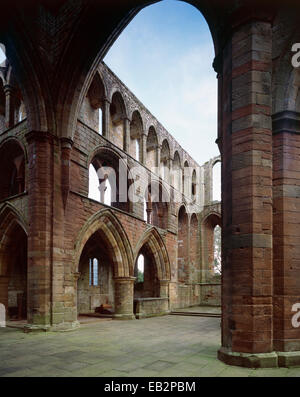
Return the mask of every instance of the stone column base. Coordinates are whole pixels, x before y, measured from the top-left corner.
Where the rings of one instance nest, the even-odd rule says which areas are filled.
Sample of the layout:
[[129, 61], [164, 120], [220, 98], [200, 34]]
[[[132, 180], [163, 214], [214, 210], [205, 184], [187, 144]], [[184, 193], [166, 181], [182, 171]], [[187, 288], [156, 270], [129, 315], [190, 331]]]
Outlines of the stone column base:
[[118, 320], [135, 320], [136, 318], [134, 314], [114, 314], [112, 317], [113, 319]]
[[276, 352], [278, 357], [278, 366], [281, 367], [285, 367], [300, 366], [300, 351], [292, 351], [288, 352]]
[[218, 352], [218, 359], [222, 361], [227, 364], [236, 366], [254, 368], [267, 368], [278, 367], [278, 357], [276, 352], [266, 353], [245, 353], [233, 352], [227, 348], [221, 347]]
[[72, 322], [67, 322], [55, 325], [44, 325], [26, 324], [23, 329], [25, 333], [34, 332], [50, 332], [48, 331], [55, 332], [61, 332], [70, 331], [78, 329], [80, 325], [79, 321], [76, 321]]
[[223, 347], [218, 350], [218, 359], [222, 361], [227, 364], [232, 365], [244, 367], [255, 368], [287, 367], [300, 366], [300, 351], [281, 352], [261, 353], [245, 353], [233, 352], [226, 348]]

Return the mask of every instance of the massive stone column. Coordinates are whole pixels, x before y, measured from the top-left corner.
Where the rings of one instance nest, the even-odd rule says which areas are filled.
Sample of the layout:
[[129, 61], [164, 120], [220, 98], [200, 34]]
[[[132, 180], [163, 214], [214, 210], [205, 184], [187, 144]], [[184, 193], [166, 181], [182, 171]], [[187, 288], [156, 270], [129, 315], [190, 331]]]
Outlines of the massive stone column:
[[272, 138], [271, 105], [272, 49], [272, 26], [268, 15], [251, 15], [251, 19], [245, 15], [246, 22], [241, 26], [236, 25], [231, 37], [223, 53], [223, 79], [222, 100], [223, 104], [222, 127], [222, 151], [223, 169], [222, 173], [223, 195], [223, 220], [222, 237], [223, 241], [222, 290], [222, 347], [219, 352], [219, 358], [227, 363], [245, 366], [277, 366], [277, 356], [273, 351], [272, 330]]
[[295, 314], [292, 307], [300, 301], [300, 279], [299, 275], [300, 269], [300, 182], [300, 113], [288, 111], [278, 113], [273, 116], [273, 239], [273, 259], [274, 289], [274, 311], [273, 324], [274, 350], [278, 351], [279, 365], [285, 366], [294, 365], [300, 365], [300, 327], [293, 323], [292, 319]]
[[135, 319], [133, 312], [134, 285], [135, 277], [114, 277], [115, 287], [115, 318], [120, 319]]
[[32, 131], [27, 134], [29, 164], [28, 167], [28, 188], [29, 222], [28, 245], [28, 323], [34, 326], [42, 328], [48, 328], [51, 323], [52, 278], [52, 267], [53, 227], [52, 221], [53, 217], [53, 148], [55, 137], [49, 133], [38, 131]]

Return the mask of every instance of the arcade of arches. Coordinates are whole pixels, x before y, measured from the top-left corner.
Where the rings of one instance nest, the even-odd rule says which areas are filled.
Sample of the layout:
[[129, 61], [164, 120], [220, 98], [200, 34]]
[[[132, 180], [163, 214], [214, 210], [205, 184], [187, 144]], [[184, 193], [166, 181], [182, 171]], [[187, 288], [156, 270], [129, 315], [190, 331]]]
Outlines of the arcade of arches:
[[[218, 145], [221, 155], [199, 166], [102, 61], [103, 57], [116, 38], [139, 10], [153, 2], [142, 0], [104, 2], [82, 1], [31, 1], [23, 13], [22, 2], [3, 0], [1, 6], [5, 18], [0, 29], [0, 43], [7, 57], [0, 70], [0, 303], [5, 304], [8, 318], [27, 318], [27, 328], [58, 329], [76, 328], [78, 314], [100, 312], [118, 318], [130, 319], [167, 313], [176, 308], [202, 304], [219, 304], [222, 289], [222, 340], [218, 357], [227, 363], [246, 366], [277, 366], [300, 365], [300, 329], [292, 326], [292, 306], [299, 301], [300, 276], [299, 169], [300, 140], [299, 69], [293, 68], [290, 61], [292, 44], [300, 41], [299, 7], [287, 1], [274, 2], [265, 7], [265, 1], [201, 0], [189, 1], [203, 13], [210, 28], [216, 56], [213, 64], [218, 78]], [[222, 228], [222, 275], [212, 274], [213, 229], [219, 224]], [[222, 165], [222, 203], [213, 200], [212, 168], [218, 160]], [[89, 185], [90, 164], [97, 174], [94, 198], [90, 198]], [[133, 191], [136, 199], [128, 203], [124, 183]], [[105, 201], [109, 181], [111, 199]]]

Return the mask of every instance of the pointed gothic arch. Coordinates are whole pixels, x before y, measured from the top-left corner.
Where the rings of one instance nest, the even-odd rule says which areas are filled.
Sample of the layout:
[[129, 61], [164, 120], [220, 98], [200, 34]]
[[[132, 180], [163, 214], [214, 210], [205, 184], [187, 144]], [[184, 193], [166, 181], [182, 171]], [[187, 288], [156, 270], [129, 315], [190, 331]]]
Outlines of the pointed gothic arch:
[[164, 241], [159, 233], [156, 228], [152, 227], [146, 231], [139, 241], [135, 249], [134, 254], [134, 264], [138, 258], [140, 251], [145, 247], [151, 252], [155, 261], [155, 265], [157, 269], [157, 275], [159, 280], [170, 280], [171, 275], [170, 266], [170, 262], [169, 257]]
[[100, 233], [102, 238], [111, 249], [115, 277], [129, 277], [133, 275], [133, 256], [130, 242], [124, 229], [120, 222], [111, 210], [105, 209], [98, 212], [89, 218], [79, 233], [75, 246], [74, 265], [74, 272], [78, 272], [78, 266], [80, 257], [86, 243], [96, 232]]

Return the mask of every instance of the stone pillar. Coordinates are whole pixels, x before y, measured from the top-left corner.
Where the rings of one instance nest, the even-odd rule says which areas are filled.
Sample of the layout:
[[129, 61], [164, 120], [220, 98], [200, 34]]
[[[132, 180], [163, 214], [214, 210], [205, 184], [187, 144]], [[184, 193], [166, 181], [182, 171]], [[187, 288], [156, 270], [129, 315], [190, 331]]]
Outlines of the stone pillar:
[[161, 279], [163, 280], [159, 280], [160, 284], [160, 297], [162, 298], [169, 297], [169, 286], [170, 280]]
[[130, 121], [126, 116], [123, 120], [124, 130], [124, 146], [123, 150], [127, 153], [129, 153], [130, 147]]
[[52, 286], [53, 240], [53, 165], [54, 160], [53, 151], [55, 137], [49, 133], [41, 131], [32, 131], [26, 134], [28, 145], [28, 156], [29, 160], [28, 171], [28, 208], [29, 216], [28, 249], [28, 323], [39, 328], [49, 328], [51, 321], [51, 305], [53, 294]]
[[106, 185], [106, 178], [102, 178], [100, 179], [99, 180], [99, 187], [98, 187], [100, 194], [100, 202], [103, 203], [104, 203], [105, 197], [105, 192], [107, 188]]
[[24, 160], [24, 156], [23, 155], [14, 159], [14, 163], [16, 167], [17, 173], [16, 182], [17, 180], [18, 186], [18, 192], [19, 194], [23, 192], [24, 179], [24, 175], [21, 174], [21, 165]]
[[109, 125], [110, 107], [110, 103], [106, 98], [103, 100], [102, 117], [102, 134], [105, 138], [109, 140], [110, 138], [109, 129]]
[[293, 326], [292, 320], [296, 312], [292, 310], [294, 305], [300, 302], [300, 244], [300, 227], [299, 223], [300, 209], [300, 112], [285, 111], [273, 115], [273, 237], [274, 241], [273, 248], [273, 267], [274, 287], [273, 326], [274, 350], [278, 351], [279, 365], [283, 366], [300, 365], [300, 327]]
[[209, 162], [207, 162], [208, 163], [205, 163], [203, 169], [204, 167], [204, 205], [210, 205], [212, 201], [212, 192], [213, 186], [212, 179], [212, 170], [211, 166]]
[[277, 365], [277, 356], [273, 351], [272, 330], [272, 130], [271, 116], [272, 76], [272, 17], [256, 15], [255, 20], [250, 19], [241, 26], [236, 25], [230, 41], [223, 51], [223, 81], [222, 100], [223, 106], [222, 129], [222, 148], [223, 160], [222, 189], [223, 193], [222, 240], [222, 347], [219, 351], [219, 358], [229, 364], [260, 367]]
[[173, 166], [173, 160], [170, 156], [169, 163], [169, 170], [168, 183], [172, 186], [174, 187], [174, 183]]
[[140, 162], [144, 165], [146, 165], [146, 158], [147, 154], [146, 150], [147, 140], [147, 135], [143, 132], [141, 136], [141, 140], [140, 155]]
[[115, 295], [115, 318], [120, 319], [135, 319], [133, 311], [134, 287], [134, 282], [136, 278], [134, 277], [114, 277]]
[[15, 101], [14, 88], [9, 85], [5, 85], [7, 86], [4, 86], [5, 98], [5, 119], [6, 127], [9, 128], [13, 127], [15, 123], [15, 113], [14, 115], [15, 109]]
[[161, 150], [161, 145], [157, 145], [156, 150], [156, 166], [158, 169], [158, 174], [160, 174], [160, 166]]

